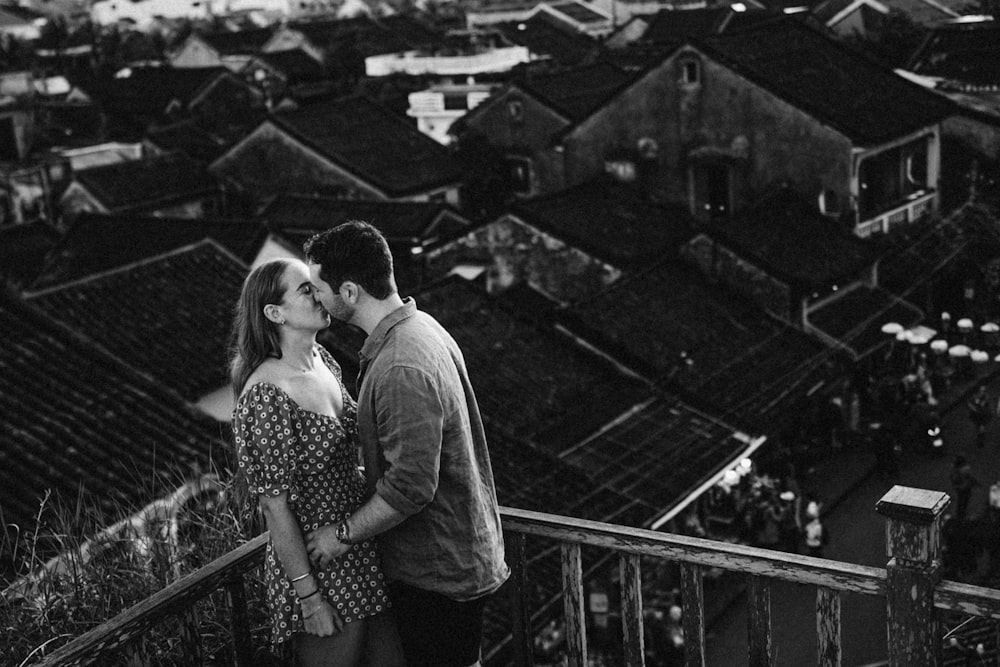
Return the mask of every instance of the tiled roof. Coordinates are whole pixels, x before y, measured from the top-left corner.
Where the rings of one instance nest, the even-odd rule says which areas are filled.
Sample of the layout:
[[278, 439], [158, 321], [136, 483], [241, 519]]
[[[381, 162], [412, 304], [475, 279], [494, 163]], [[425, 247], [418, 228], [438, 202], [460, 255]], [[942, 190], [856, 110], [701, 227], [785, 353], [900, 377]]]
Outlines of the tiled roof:
[[[453, 222], [462, 218], [446, 204], [426, 202], [393, 202], [337, 199], [328, 197], [286, 194], [277, 197], [261, 210], [259, 217], [264, 219], [272, 229], [296, 240], [302, 239], [350, 220], [364, 220], [374, 225], [386, 236], [390, 243], [399, 242], [418, 245], [442, 234], [452, 234], [467, 226]], [[452, 212], [440, 226], [430, 227], [445, 212]]]
[[326, 70], [317, 60], [300, 49], [290, 49], [282, 51], [263, 53], [256, 57], [271, 67], [285, 75], [290, 82], [322, 80], [329, 77]]
[[860, 145], [876, 145], [940, 121], [952, 113], [953, 105], [945, 99], [906, 80], [889, 70], [795, 20], [789, 19], [762, 24], [753, 30], [734, 32], [706, 39], [701, 46], [729, 67], [842, 133]]
[[447, 149], [377, 103], [361, 96], [308, 105], [294, 111], [276, 114], [271, 120], [329, 159], [339, 164], [365, 181], [374, 185], [391, 196], [400, 196], [456, 184], [462, 179], [462, 168]]
[[375, 55], [400, 52], [415, 48], [418, 45], [410, 43], [402, 36], [382, 26], [366, 15], [352, 18], [335, 20], [310, 20], [289, 22], [286, 27], [301, 33], [314, 45], [329, 52], [346, 45], [352, 46], [365, 57]]
[[104, 128], [104, 120], [100, 111], [95, 105], [56, 101], [36, 102], [36, 131], [40, 140], [51, 146], [75, 146], [99, 143], [103, 140]]
[[750, 440], [745, 436], [737, 437], [734, 428], [673, 398], [658, 398], [563, 456], [563, 460], [585, 471], [596, 485], [612, 490], [648, 511], [647, 519], [653, 520], [688, 497], [713, 476], [747, 449]]
[[565, 324], [602, 349], [657, 378], [687, 401], [736, 425], [761, 423], [781, 402], [783, 396], [794, 389], [827, 354], [826, 349], [811, 337], [770, 317], [744, 299], [738, 298], [708, 284], [702, 276], [670, 259], [636, 275], [619, 280], [602, 293], [567, 310]]
[[486, 420], [487, 439], [499, 504], [504, 506], [640, 527], [643, 520], [651, 518], [653, 510], [601, 483], [599, 476], [588, 475], [585, 471], [524, 440], [513, 438], [504, 431], [501, 424], [495, 424], [493, 420]]
[[7, 282], [22, 286], [27, 285], [34, 281], [42, 269], [45, 258], [59, 240], [59, 235], [47, 222], [38, 221], [29, 223], [0, 228], [0, 284]]
[[582, 24], [599, 22], [608, 20], [605, 16], [588, 8], [584, 3], [572, 1], [568, 2], [549, 3], [548, 5], [551, 9], [563, 14]]
[[74, 179], [103, 204], [111, 212], [138, 207], [149, 208], [210, 195], [219, 191], [219, 185], [202, 163], [197, 162], [182, 154], [172, 153], [139, 160], [125, 161], [74, 172]]
[[226, 31], [206, 33], [200, 33], [197, 35], [221, 55], [232, 55], [257, 54], [273, 34], [273, 29], [269, 27], [235, 31]]
[[663, 9], [648, 19], [649, 23], [642, 37], [642, 41], [665, 44], [679, 43], [691, 38], [719, 34], [735, 13], [727, 6], [681, 10]]
[[939, 27], [933, 30], [913, 58], [910, 69], [919, 74], [946, 78], [955, 81], [979, 85], [1000, 85], [1000, 21], [991, 21], [974, 24], [952, 24]]
[[523, 88], [572, 120], [576, 122], [587, 117], [634, 79], [634, 74], [629, 73], [608, 62], [602, 62], [591, 65], [579, 66], [552, 74], [533, 77], [527, 81], [517, 83]]
[[835, 17], [841, 12], [851, 6], [856, 0], [823, 0], [813, 7], [811, 12], [814, 17], [825, 24]]
[[226, 359], [232, 311], [246, 274], [246, 266], [211, 240], [205, 240], [191, 246], [148, 260], [28, 296], [30, 303], [94, 341], [135, 368], [153, 377], [192, 402], [227, 384]]
[[219, 157], [225, 151], [225, 144], [224, 140], [207, 131], [191, 120], [185, 120], [173, 124], [150, 128], [146, 133], [146, 138], [153, 144], [162, 150], [171, 152], [178, 151], [199, 162], [210, 163]]
[[49, 17], [45, 14], [28, 7], [20, 6], [15, 4], [5, 4], [0, 9], [0, 26], [4, 27], [29, 25], [40, 19], [46, 21]]
[[774, 193], [764, 198], [729, 222], [704, 228], [706, 233], [775, 277], [806, 289], [825, 288], [846, 280], [854, 280], [876, 260], [873, 246], [847, 232], [838, 222], [820, 214], [816, 207], [789, 188], [781, 188]]
[[129, 75], [114, 79], [88, 88], [88, 92], [92, 92], [106, 110], [116, 113], [162, 114], [174, 99], [186, 105], [218, 77], [230, 75], [229, 70], [223, 67], [191, 68], [152, 67], [131, 67]]
[[923, 26], [931, 26], [956, 17], [957, 13], [935, 0], [880, 0], [883, 4], [887, 5], [890, 9], [904, 13], [911, 21]]
[[503, 23], [495, 26], [509, 40], [515, 44], [527, 47], [532, 54], [547, 55], [564, 65], [579, 64], [598, 50], [599, 44], [592, 38], [581, 32], [564, 29], [554, 24], [543, 15], [538, 14], [523, 22]]
[[529, 440], [555, 454], [596, 431], [649, 396], [649, 388], [616, 370], [598, 357], [577, 348], [571, 340], [515, 316], [483, 292], [460, 279], [451, 279], [420, 291], [415, 296], [418, 307], [434, 316], [453, 336], [462, 348], [482, 413], [514, 437]]
[[923, 320], [923, 313], [913, 305], [882, 289], [860, 286], [810, 312], [808, 317], [810, 324], [832, 338], [850, 347], [860, 358], [887, 340], [881, 329], [882, 325], [894, 321], [907, 329]]
[[263, 223], [240, 220], [189, 219], [81, 213], [56, 247], [52, 250], [31, 289], [37, 291], [72, 282], [139, 262], [211, 238], [233, 255], [248, 265], [255, 259], [269, 233]]
[[379, 26], [404, 40], [407, 43], [415, 47], [423, 47], [430, 46], [440, 43], [444, 37], [440, 31], [427, 23], [415, 17], [404, 14], [393, 14], [374, 19]]
[[615, 182], [606, 176], [593, 180], [557, 193], [523, 201], [513, 207], [513, 211], [527, 221], [565, 240], [574, 246], [619, 268], [638, 268], [666, 255], [674, 256], [681, 245], [690, 239], [693, 233], [690, 214], [685, 207], [656, 203], [643, 196], [636, 185]]
[[188, 473], [191, 463], [206, 465], [211, 457], [219, 455], [220, 462], [228, 447], [221, 441], [219, 424], [194, 412], [167, 386], [130, 367], [71, 330], [31, 308], [0, 296], [0, 326], [7, 340], [0, 348], [0, 510], [6, 530], [30, 530], [44, 493], [49, 488], [73, 508], [79, 492], [116, 518], [127, 508], [133, 510], [152, 499], [152, 495], [174, 488], [181, 477], [171, 467], [180, 463]]

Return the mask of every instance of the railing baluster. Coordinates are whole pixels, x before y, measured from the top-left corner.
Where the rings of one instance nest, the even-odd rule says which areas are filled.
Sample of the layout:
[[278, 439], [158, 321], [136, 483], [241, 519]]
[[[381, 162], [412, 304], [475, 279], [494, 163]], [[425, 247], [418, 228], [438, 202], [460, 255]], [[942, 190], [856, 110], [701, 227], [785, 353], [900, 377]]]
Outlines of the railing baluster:
[[842, 658], [841, 645], [841, 600], [840, 593], [826, 587], [818, 587], [816, 605], [817, 639], [817, 663], [819, 667], [840, 667]]
[[586, 631], [583, 592], [583, 577], [581, 544], [563, 542], [561, 546], [562, 575], [563, 581], [563, 598], [566, 632], [568, 667], [587, 667]]
[[242, 576], [238, 576], [225, 583], [226, 594], [230, 610], [230, 628], [232, 636], [232, 648], [235, 667], [251, 667], [253, 660], [253, 655], [251, 643], [246, 597], [244, 586], [244, 580]]
[[196, 603], [192, 603], [192, 605], [186, 608], [179, 616], [179, 637], [185, 664], [192, 665], [200, 665], [204, 663], [199, 626], [199, 621]]
[[621, 622], [622, 626], [625, 664], [631, 666], [644, 667], [644, 627], [641, 570], [640, 556], [633, 554], [621, 554], [619, 560], [621, 591]]
[[533, 639], [531, 631], [527, 573], [526, 562], [526, 537], [524, 533], [510, 532], [504, 537], [507, 551], [507, 561], [512, 569], [509, 581], [514, 659], [517, 667], [533, 667]]
[[703, 580], [703, 572], [701, 566], [685, 563], [681, 563], [681, 590], [683, 614], [683, 622], [685, 654], [685, 667], [705, 667], [705, 630]]
[[749, 663], [750, 667], [771, 667], [774, 663], [774, 658], [772, 650], [770, 582], [767, 578], [755, 575], [751, 575], [749, 580], [748, 595], [748, 629]]

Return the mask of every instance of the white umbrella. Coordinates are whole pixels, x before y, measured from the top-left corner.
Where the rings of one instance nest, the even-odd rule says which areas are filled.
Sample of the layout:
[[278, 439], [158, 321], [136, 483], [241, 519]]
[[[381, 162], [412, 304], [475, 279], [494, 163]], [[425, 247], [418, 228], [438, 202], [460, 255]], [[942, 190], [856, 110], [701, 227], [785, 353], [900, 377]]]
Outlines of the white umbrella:
[[950, 357], [966, 357], [970, 355], [971, 349], [965, 345], [960, 344], [951, 347], [948, 351]]
[[902, 325], [896, 322], [889, 322], [882, 325], [881, 330], [885, 334], [894, 336], [903, 330]]
[[942, 339], [937, 339], [930, 342], [930, 347], [933, 352], [940, 354], [942, 354], [947, 351], [949, 346], [947, 341]]

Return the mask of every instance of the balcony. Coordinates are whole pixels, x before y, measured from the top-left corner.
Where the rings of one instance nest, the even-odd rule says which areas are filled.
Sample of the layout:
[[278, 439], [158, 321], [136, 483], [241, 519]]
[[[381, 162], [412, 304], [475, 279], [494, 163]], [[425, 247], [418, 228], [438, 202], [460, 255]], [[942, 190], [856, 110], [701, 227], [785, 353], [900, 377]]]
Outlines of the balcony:
[[[706, 665], [703, 572], [712, 567], [744, 576], [748, 588], [748, 665], [773, 665], [779, 647], [771, 645], [771, 582], [784, 580], [816, 587], [817, 664], [824, 666], [841, 665], [841, 594], [852, 593], [881, 597], [887, 606], [888, 664], [892, 667], [915, 665], [934, 667], [941, 664], [942, 640], [938, 627], [941, 611], [1000, 620], [1000, 591], [939, 579], [941, 517], [949, 499], [945, 493], [895, 486], [878, 502], [876, 510], [885, 517], [889, 562], [883, 569], [840, 562], [504, 507], [502, 513], [512, 577], [506, 588], [509, 602], [509, 632], [502, 658], [497, 650], [485, 657], [486, 664], [532, 665], [532, 610], [528, 602], [527, 572], [538, 560], [526, 557], [526, 537], [540, 541], [549, 552], [559, 552], [563, 613], [569, 666], [582, 667], [587, 664], [587, 627], [585, 622], [583, 548], [618, 559], [621, 587], [624, 665], [644, 666], [641, 557], [672, 560], [680, 565], [686, 666]], [[192, 626], [196, 602], [222, 589], [229, 602], [234, 661], [237, 666], [252, 665], [243, 578], [262, 562], [267, 536], [263, 534], [51, 653], [41, 664], [47, 667], [106, 663], [125, 652], [133, 664], [148, 664], [143, 652], [144, 635], [157, 624], [179, 616], [186, 664], [201, 664], [197, 633], [183, 630]]]
[[858, 223], [855, 229], [855, 235], [865, 239], [875, 233], [886, 233], [893, 227], [915, 221], [932, 210], [937, 196], [937, 191], [920, 191], [910, 196], [905, 202], [887, 210], [870, 219]]

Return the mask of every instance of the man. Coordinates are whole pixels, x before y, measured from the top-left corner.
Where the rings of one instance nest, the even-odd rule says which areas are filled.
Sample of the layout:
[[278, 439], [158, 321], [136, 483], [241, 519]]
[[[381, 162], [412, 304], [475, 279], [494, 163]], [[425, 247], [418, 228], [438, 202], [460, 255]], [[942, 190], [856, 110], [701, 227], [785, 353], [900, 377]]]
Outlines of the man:
[[479, 665], [485, 600], [508, 578], [493, 477], [480, 414], [459, 346], [436, 320], [418, 310], [412, 298], [401, 299], [395, 285], [391, 255], [385, 239], [372, 225], [354, 220], [312, 237], [305, 248], [317, 297], [332, 316], [361, 328], [368, 334], [361, 350], [357, 422], [370, 493], [369, 500], [338, 526], [324, 526], [307, 537], [307, 546], [313, 559], [323, 563], [346, 552], [352, 544], [376, 536], [408, 667]]
[[959, 454], [954, 457], [953, 464], [950, 474], [950, 480], [956, 495], [956, 501], [955, 518], [963, 521], [966, 517], [973, 489], [981, 484], [975, 476], [964, 455]]

